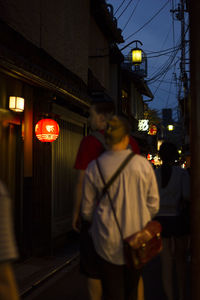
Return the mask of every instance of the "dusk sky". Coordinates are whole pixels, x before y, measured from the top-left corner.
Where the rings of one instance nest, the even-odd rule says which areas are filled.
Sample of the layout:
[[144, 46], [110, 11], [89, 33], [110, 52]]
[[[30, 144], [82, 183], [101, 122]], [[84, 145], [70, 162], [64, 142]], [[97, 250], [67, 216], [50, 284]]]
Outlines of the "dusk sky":
[[[180, 1], [174, 0], [107, 0], [107, 4], [111, 4], [114, 9], [114, 16], [117, 20], [119, 28], [123, 29], [122, 33], [125, 43], [118, 45], [120, 49], [129, 43], [134, 40], [139, 40], [143, 43], [143, 47], [138, 44], [147, 55], [148, 71], [148, 75], [145, 79], [154, 96], [154, 100], [148, 104], [150, 108], [158, 110], [159, 115], [160, 117], [163, 108], [173, 108], [173, 117], [176, 121], [178, 113], [178, 103], [177, 99], [180, 74], [180, 61], [181, 53], [180, 49], [181, 37], [181, 23], [170, 10], [177, 8]], [[127, 55], [130, 50], [136, 46], [135, 42], [123, 51], [123, 55]], [[185, 29], [188, 25], [188, 15], [186, 12], [185, 17]]]

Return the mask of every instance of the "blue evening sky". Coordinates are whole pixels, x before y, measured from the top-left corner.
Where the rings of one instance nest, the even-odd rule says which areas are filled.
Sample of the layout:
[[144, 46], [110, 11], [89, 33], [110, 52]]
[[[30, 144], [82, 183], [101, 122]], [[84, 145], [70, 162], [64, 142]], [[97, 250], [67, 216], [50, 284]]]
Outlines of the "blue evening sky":
[[[139, 40], [144, 44], [141, 47], [147, 55], [148, 67], [148, 74], [146, 80], [150, 89], [154, 95], [154, 100], [149, 103], [149, 107], [157, 110], [160, 117], [163, 108], [173, 108], [173, 117], [176, 121], [178, 114], [178, 105], [177, 96], [179, 92], [180, 64], [181, 50], [180, 52], [181, 34], [181, 23], [172, 12], [169, 11], [172, 9], [177, 9], [179, 1], [177, 0], [107, 0], [107, 4], [111, 4], [114, 9], [114, 16], [117, 20], [118, 27], [122, 29], [122, 34], [126, 43], [118, 45], [120, 49], [133, 40]], [[122, 53], [126, 56], [130, 50], [136, 46], [134, 42], [130, 47], [126, 48]], [[185, 27], [187, 28], [188, 22], [188, 16], [186, 12], [186, 23]]]

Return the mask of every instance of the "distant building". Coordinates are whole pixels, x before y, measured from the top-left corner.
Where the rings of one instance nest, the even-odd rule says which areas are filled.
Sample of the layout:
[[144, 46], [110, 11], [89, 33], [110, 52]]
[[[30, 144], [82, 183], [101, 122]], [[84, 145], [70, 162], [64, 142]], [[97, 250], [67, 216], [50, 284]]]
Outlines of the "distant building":
[[162, 120], [163, 120], [162, 122], [165, 127], [169, 124], [173, 122], [172, 117], [172, 109], [162, 109]]

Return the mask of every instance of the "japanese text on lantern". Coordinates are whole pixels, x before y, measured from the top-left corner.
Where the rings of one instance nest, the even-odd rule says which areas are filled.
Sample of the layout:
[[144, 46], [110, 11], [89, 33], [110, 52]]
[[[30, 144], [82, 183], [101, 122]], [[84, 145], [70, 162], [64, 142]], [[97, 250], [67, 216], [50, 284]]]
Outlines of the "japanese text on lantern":
[[35, 129], [35, 133], [37, 138], [42, 142], [52, 142], [56, 140], [59, 134], [59, 126], [58, 124], [55, 120], [51, 119], [42, 119], [36, 124]]

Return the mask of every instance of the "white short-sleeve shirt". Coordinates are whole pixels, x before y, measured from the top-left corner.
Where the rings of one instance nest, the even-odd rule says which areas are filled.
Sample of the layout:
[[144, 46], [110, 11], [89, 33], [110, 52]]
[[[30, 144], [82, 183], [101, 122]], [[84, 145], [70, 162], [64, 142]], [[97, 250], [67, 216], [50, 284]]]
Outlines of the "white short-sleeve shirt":
[[[159, 196], [155, 173], [150, 163], [143, 157], [136, 154], [129, 162], [109, 189], [118, 220], [123, 233], [124, 238], [134, 233], [143, 228], [148, 221], [156, 214], [159, 208]], [[97, 205], [97, 200], [102, 191], [103, 183], [97, 168], [96, 161], [92, 161], [86, 170], [83, 188], [82, 208], [81, 210], [83, 218], [93, 220], [91, 230], [92, 236], [97, 253], [106, 260], [114, 264], [120, 265], [125, 263], [123, 255], [123, 246], [121, 237], [115, 221], [113, 213], [110, 206], [107, 194], [103, 196]], [[99, 161], [106, 183], [110, 179], [124, 159], [128, 156], [131, 151], [130, 149], [119, 151], [106, 151], [99, 157]]]

